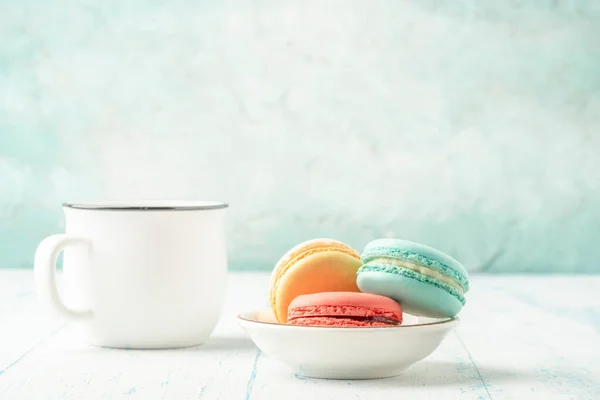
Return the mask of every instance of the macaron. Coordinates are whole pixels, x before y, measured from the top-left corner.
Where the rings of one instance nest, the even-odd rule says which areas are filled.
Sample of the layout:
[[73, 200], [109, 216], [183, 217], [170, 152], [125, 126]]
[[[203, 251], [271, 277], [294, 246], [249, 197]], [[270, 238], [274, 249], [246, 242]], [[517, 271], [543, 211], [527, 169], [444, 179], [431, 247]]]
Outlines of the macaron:
[[402, 307], [395, 301], [387, 297], [372, 294], [355, 292], [323, 292], [298, 296], [291, 303], [288, 310], [288, 324], [294, 325], [339, 327], [343, 328], [354, 327], [387, 327], [400, 325], [402, 321]]
[[452, 317], [458, 314], [465, 303], [465, 294], [469, 289], [468, 274], [462, 264], [450, 256], [438, 250], [426, 245], [405, 240], [393, 239], [378, 239], [367, 244], [361, 256], [364, 265], [357, 271], [357, 285], [362, 292], [377, 294], [390, 297], [400, 303], [404, 311], [410, 314], [435, 318]]
[[321, 292], [359, 292], [356, 281], [356, 274], [362, 263], [358, 252], [345, 243], [331, 239], [314, 239], [299, 244], [291, 249], [277, 262], [271, 275], [270, 294], [270, 305], [276, 319], [281, 323], [287, 323], [288, 306], [297, 296]]

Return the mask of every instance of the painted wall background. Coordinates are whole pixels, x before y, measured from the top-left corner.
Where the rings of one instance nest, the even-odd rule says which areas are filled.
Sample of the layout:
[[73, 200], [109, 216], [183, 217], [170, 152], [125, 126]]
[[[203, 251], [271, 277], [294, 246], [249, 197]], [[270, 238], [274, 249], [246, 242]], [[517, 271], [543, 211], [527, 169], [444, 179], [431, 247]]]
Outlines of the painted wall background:
[[0, 267], [30, 268], [36, 245], [44, 236], [64, 230], [60, 202], [73, 199], [181, 198], [222, 199], [231, 204], [228, 222], [231, 269], [271, 269], [279, 256], [297, 242], [317, 236], [335, 237], [359, 248], [376, 236], [395, 236], [426, 242], [454, 255], [474, 271], [600, 272], [600, 1], [455, 1], [243, 0], [221, 1], [0, 1]]

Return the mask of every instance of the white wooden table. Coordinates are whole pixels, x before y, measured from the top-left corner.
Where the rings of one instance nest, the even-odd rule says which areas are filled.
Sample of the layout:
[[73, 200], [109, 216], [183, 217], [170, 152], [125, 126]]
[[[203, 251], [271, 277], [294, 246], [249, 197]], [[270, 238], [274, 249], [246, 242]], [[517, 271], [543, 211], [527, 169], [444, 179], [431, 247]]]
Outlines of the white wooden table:
[[102, 349], [88, 346], [80, 340], [69, 325], [45, 315], [33, 291], [32, 271], [0, 270], [0, 399], [46, 400], [59, 399], [259, 399], [352, 399], [600, 399], [600, 276], [473, 276], [467, 305], [461, 314], [462, 323], [454, 333], [450, 334], [436, 352], [400, 377], [366, 381], [332, 381], [297, 378], [284, 366], [260, 353], [237, 324], [235, 318], [238, 311], [267, 307], [268, 273], [238, 273], [230, 275], [228, 299], [221, 321], [208, 345], [188, 349], [144, 351]]

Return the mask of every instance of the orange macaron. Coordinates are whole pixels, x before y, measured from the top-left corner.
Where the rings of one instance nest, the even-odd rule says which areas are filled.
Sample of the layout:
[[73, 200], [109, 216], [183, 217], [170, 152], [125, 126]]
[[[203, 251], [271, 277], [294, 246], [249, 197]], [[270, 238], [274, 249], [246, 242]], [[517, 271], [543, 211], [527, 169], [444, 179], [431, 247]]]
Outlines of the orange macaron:
[[286, 323], [288, 318], [288, 307], [295, 298], [301, 295], [323, 292], [359, 292], [356, 281], [356, 274], [362, 263], [358, 252], [345, 243], [331, 239], [314, 239], [299, 244], [291, 249], [278, 261], [271, 275], [270, 296], [270, 305], [276, 319], [281, 323]]

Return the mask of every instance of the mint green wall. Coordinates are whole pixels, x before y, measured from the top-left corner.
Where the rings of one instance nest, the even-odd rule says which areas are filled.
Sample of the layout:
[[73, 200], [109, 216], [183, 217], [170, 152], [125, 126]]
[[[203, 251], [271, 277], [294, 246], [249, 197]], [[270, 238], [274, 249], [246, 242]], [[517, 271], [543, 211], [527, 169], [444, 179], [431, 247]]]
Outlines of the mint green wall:
[[216, 198], [230, 202], [229, 229], [231, 267], [239, 269], [271, 269], [278, 257], [296, 242], [318, 236], [336, 237], [359, 248], [376, 236], [396, 236], [425, 242], [451, 253], [473, 270], [600, 272], [600, 1], [395, 1], [272, 0], [192, 1], [0, 1], [0, 267], [30, 268], [36, 244], [46, 235], [63, 231], [60, 201], [72, 199], [157, 198]]

